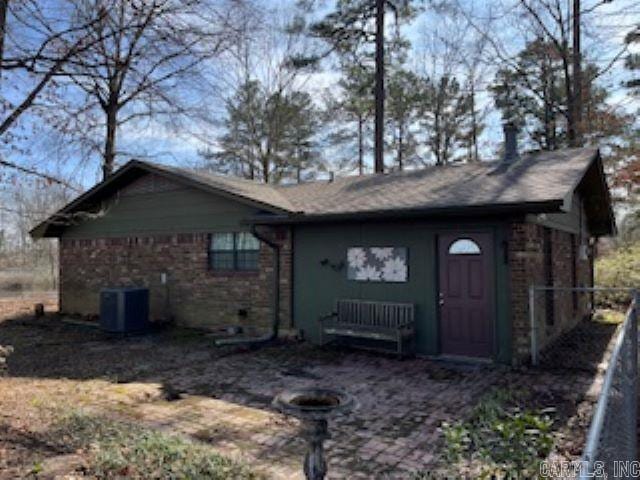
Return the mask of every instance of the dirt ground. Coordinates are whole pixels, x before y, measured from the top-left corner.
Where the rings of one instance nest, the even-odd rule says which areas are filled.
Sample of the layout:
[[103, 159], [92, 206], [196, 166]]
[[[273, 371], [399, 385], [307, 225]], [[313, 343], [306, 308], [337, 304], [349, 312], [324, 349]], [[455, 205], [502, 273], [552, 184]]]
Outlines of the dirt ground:
[[[495, 388], [525, 391], [532, 408], [555, 407], [553, 458], [577, 459], [581, 452], [593, 407], [600, 389], [607, 351], [616, 326], [602, 326], [581, 336], [582, 341], [571, 345], [571, 356], [582, 355], [582, 361], [566, 362], [566, 353], [556, 352], [557, 362], [542, 369], [515, 370], [500, 366], [452, 364], [417, 358], [402, 361], [376, 354], [316, 348], [303, 344], [286, 343], [253, 351], [236, 347], [215, 347], [212, 339], [197, 332], [178, 329], [136, 337], [112, 337], [88, 326], [66, 323], [53, 314], [36, 320], [31, 315], [34, 298], [20, 300], [0, 300], [0, 345], [12, 345], [15, 351], [8, 360], [9, 376], [0, 379], [0, 479], [37, 477], [34, 467], [53, 462], [56, 471], [67, 469], [67, 478], [81, 477], [83, 453], [66, 451], [48, 441], [47, 431], [57, 411], [80, 409], [191, 437], [212, 446], [219, 453], [251, 465], [272, 479], [300, 479], [304, 444], [298, 436], [298, 421], [282, 416], [271, 407], [272, 396], [286, 388], [320, 385], [342, 388], [355, 396], [359, 407], [352, 413], [336, 419], [331, 425], [332, 438], [327, 444], [330, 478], [410, 478], [412, 472], [436, 471], [443, 463], [443, 440], [440, 425], [465, 417], [483, 394]], [[48, 299], [47, 310], [55, 311], [55, 301]]]

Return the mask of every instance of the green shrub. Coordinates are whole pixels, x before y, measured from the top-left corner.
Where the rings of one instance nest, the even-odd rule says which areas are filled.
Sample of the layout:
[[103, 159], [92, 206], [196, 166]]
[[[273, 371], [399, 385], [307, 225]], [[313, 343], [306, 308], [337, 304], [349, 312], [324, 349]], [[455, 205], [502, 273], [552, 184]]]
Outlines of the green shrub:
[[442, 429], [446, 444], [447, 460], [453, 463], [462, 461], [473, 462], [480, 462], [485, 477], [490, 478], [494, 476], [500, 478], [528, 478], [537, 474], [540, 462], [548, 455], [553, 445], [551, 429], [553, 422], [550, 416], [550, 410], [537, 411], [523, 410], [513, 404], [513, 398], [506, 391], [498, 390], [482, 398], [472, 412], [467, 420], [443, 425]]
[[50, 433], [51, 438], [65, 446], [77, 449], [84, 449], [90, 451], [90, 472], [99, 478], [167, 479], [195, 479], [204, 478], [216, 480], [236, 479], [240, 480], [260, 478], [246, 467], [213, 452], [207, 446], [189, 441], [183, 438], [158, 432], [132, 425], [74, 412], [60, 420]]
[[[617, 248], [606, 255], [597, 259], [595, 263], [595, 284], [602, 287], [615, 288], [623, 287], [632, 288], [640, 288], [640, 241], [632, 244], [623, 245]], [[626, 292], [598, 292], [596, 296], [596, 305], [599, 307], [605, 307], [618, 309], [627, 307], [630, 301], [630, 295]]]

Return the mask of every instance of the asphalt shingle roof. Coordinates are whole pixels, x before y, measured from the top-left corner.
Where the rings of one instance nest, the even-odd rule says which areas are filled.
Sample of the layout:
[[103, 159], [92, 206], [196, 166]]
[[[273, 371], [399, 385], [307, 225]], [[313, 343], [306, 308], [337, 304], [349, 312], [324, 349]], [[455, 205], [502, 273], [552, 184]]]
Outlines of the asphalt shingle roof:
[[386, 210], [422, 209], [509, 204], [563, 200], [576, 186], [597, 154], [596, 149], [571, 149], [560, 151], [539, 153], [527, 155], [508, 166], [498, 161], [428, 167], [420, 170], [400, 172], [381, 175], [371, 175], [340, 178], [332, 182], [321, 182], [275, 187], [292, 205], [297, 210], [309, 215], [337, 214]]
[[291, 185], [277, 186], [174, 167], [154, 167], [255, 202], [277, 208], [285, 212], [303, 214], [308, 216], [444, 208], [475, 206], [504, 205], [562, 200], [576, 187], [597, 154], [596, 149], [568, 149], [559, 151], [528, 154], [508, 166], [499, 161], [433, 166], [419, 170], [338, 178], [334, 182], [320, 181]]
[[199, 170], [193, 170], [175, 167], [163, 166], [154, 165], [154, 168], [167, 172], [176, 174], [194, 182], [203, 184], [206, 186], [261, 204], [274, 207], [278, 209], [290, 212], [295, 211], [295, 208], [290, 202], [287, 197], [271, 185], [234, 177], [229, 177], [206, 172]]

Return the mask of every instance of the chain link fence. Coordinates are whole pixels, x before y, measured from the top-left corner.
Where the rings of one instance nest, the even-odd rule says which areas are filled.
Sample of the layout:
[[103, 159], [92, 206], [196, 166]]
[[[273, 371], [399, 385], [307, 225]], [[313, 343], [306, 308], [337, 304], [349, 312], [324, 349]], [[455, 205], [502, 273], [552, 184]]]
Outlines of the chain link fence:
[[584, 372], [603, 375], [602, 386], [594, 412], [580, 465], [580, 479], [631, 478], [637, 456], [637, 420], [638, 320], [639, 296], [636, 290], [617, 288], [570, 288], [531, 286], [529, 292], [530, 343], [532, 365], [540, 369]]
[[551, 370], [555, 369], [593, 371], [600, 369], [603, 363], [611, 353], [612, 341], [616, 331], [625, 320], [625, 311], [633, 299], [634, 291], [627, 288], [613, 288], [583, 287], [575, 288], [532, 286], [529, 290], [529, 330], [531, 361], [533, 366]]
[[638, 458], [637, 451], [637, 400], [638, 342], [638, 293], [634, 292], [634, 298], [616, 338], [601, 392], [592, 421], [582, 459], [584, 468], [580, 479], [607, 478], [636, 478], [632, 469]]

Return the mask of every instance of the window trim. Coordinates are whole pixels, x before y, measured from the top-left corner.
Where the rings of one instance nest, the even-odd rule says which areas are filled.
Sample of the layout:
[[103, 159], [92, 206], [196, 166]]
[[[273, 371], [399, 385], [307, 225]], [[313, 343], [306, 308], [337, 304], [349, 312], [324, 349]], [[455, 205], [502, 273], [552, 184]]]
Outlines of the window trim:
[[[207, 251], [207, 262], [208, 270], [215, 274], [226, 275], [255, 275], [260, 271], [259, 258], [259, 253], [261, 250], [261, 241], [255, 236], [259, 246], [255, 249], [238, 249], [238, 237], [242, 234], [252, 235], [251, 232], [243, 231], [221, 231], [208, 234]], [[249, 269], [244, 269], [238, 268], [238, 252], [258, 252], [258, 257], [256, 267]], [[233, 248], [228, 250], [213, 249], [213, 239], [216, 234], [222, 235], [231, 234], [233, 239]], [[213, 256], [217, 253], [232, 253], [233, 268], [215, 268], [213, 264]]]

